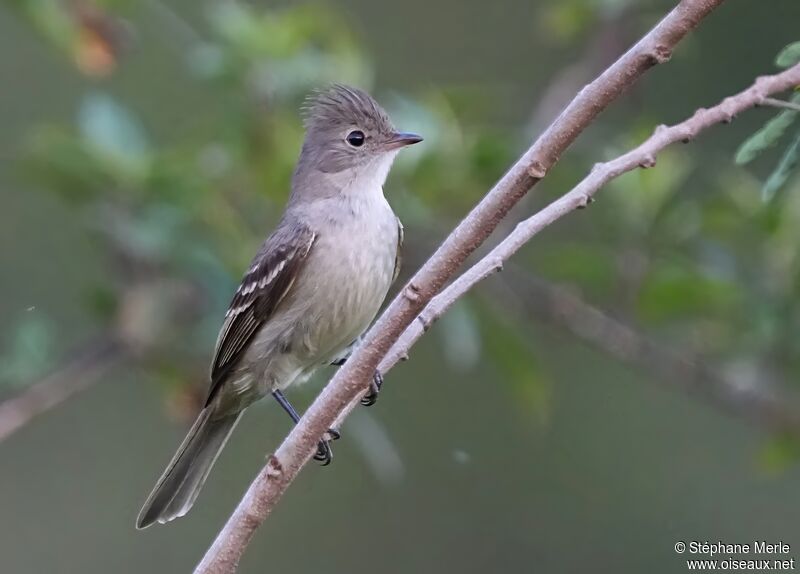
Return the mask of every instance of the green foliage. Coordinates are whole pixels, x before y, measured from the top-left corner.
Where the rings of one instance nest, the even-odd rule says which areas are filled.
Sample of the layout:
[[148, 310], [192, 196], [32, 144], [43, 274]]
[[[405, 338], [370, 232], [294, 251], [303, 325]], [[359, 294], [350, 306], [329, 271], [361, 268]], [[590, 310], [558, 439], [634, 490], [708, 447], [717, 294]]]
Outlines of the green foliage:
[[4, 386], [23, 386], [33, 379], [47, 372], [53, 363], [55, 351], [53, 336], [54, 327], [47, 318], [31, 308], [10, 333], [10, 340], [6, 342], [6, 350], [0, 357], [0, 389]]
[[[798, 116], [798, 112], [791, 110], [784, 110], [770, 120], [760, 129], [741, 144], [735, 155], [735, 160], [737, 164], [742, 165], [749, 163], [762, 153], [774, 146], [794, 123]], [[796, 95], [790, 100], [795, 103], [800, 103], [800, 95]]]
[[[637, 170], [616, 179], [611, 183], [609, 191], [615, 203], [619, 208], [619, 215], [625, 219], [624, 223], [633, 230], [639, 230], [643, 235], [648, 232], [670, 203], [690, 174], [692, 163], [687, 153], [681, 148], [668, 148], [660, 155], [658, 161], [659, 169]], [[628, 145], [616, 146], [627, 150], [634, 145], [634, 137]], [[635, 141], [639, 141], [647, 136], [643, 135]]]
[[739, 304], [740, 291], [734, 283], [718, 278], [710, 277], [678, 265], [664, 265], [659, 266], [646, 278], [639, 296], [639, 310], [645, 319], [652, 321], [672, 321], [682, 318], [690, 318], [696, 320], [712, 315], [724, 316]]
[[149, 161], [150, 143], [138, 119], [127, 109], [107, 94], [91, 93], [86, 96], [78, 113], [77, 124], [80, 136], [89, 150], [98, 157], [98, 161], [114, 166], [116, 171], [129, 172], [133, 175], [143, 172], [148, 166]]
[[[241, 273], [284, 203], [303, 132], [297, 111], [307, 93], [334, 80], [368, 86], [374, 73], [347, 23], [332, 9], [315, 5], [267, 11], [237, 2], [220, 2], [208, 11], [208, 32], [176, 55], [200, 90], [213, 90], [220, 105], [183, 133], [171, 134], [167, 144], [149, 130], [150, 118], [133, 103], [93, 82], [77, 107], [73, 122], [38, 125], [24, 142], [23, 175], [68, 202], [75, 218], [84, 222], [110, 272], [86, 290], [87, 309], [107, 329], [118, 329], [134, 340], [149, 374], [171, 388], [200, 379], [223, 312]], [[800, 373], [795, 325], [800, 313], [800, 259], [794, 230], [800, 228], [800, 194], [778, 193], [791, 185], [800, 143], [796, 137], [762, 187], [764, 198], [780, 197], [780, 201], [761, 202], [757, 193], [762, 184], [741, 167], [702, 165], [690, 148], [671, 148], [660, 156], [657, 169], [637, 171], [613, 182], [583, 218], [576, 216], [541, 235], [519, 259], [544, 279], [564, 283], [649, 333], [667, 333], [701, 359], [723, 363], [740, 358], [741, 350], [768, 357], [774, 370], [791, 378]], [[425, 135], [426, 143], [401, 154], [386, 189], [408, 230], [408, 250], [430, 252], [429, 236], [440, 237], [507, 169], [522, 146], [523, 131], [480, 120], [496, 106], [495, 94], [463, 90], [429, 91], [423, 94], [378, 94], [399, 126]], [[436, 326], [443, 358], [453, 369], [488, 368], [512, 390], [526, 409], [546, 420], [550, 388], [537, 345], [530, 343], [532, 319], [514, 316], [514, 307], [493, 306], [490, 312], [472, 302], [460, 304]], [[592, 163], [630, 148], [648, 134], [656, 120], [634, 117], [632, 132], [598, 138], [568, 154], [546, 183], [553, 194], [562, 192]], [[1, 379], [17, 384], [40, 373], [58, 342], [47, 327], [23, 324], [6, 343]], [[572, 40], [601, 13], [617, 10], [629, 0], [575, 1], [548, 4], [556, 41]], [[52, 42], [75, 58], [73, 42], [85, 43], [86, 26], [77, 24], [69, 4], [43, 2], [24, 5], [53, 37], [76, 37]], [[769, 155], [795, 126], [797, 113], [786, 109], [740, 146], [735, 160], [742, 166]], [[795, 61], [797, 48], [791, 45], [777, 59], [781, 66]], [[117, 19], [103, 4], [99, 16]]]
[[192, 69], [205, 78], [225, 81], [236, 86], [245, 78], [257, 94], [278, 100], [295, 98], [312, 88], [335, 81], [363, 85], [369, 83], [369, 69], [347, 25], [337, 13], [323, 6], [307, 6], [281, 11], [259, 11], [245, 3], [221, 2], [213, 5], [209, 17], [215, 41], [201, 45], [193, 51], [191, 58]]
[[798, 133], [792, 142], [785, 150], [776, 168], [768, 178], [762, 188], [762, 196], [765, 201], [771, 200], [787, 183], [797, 166], [800, 153], [800, 133]]
[[776, 65], [783, 68], [787, 68], [792, 66], [799, 62], [800, 62], [800, 42], [794, 42], [783, 48], [776, 58]]
[[[747, 164], [763, 153], [777, 144], [788, 130], [793, 126], [798, 117], [798, 111], [788, 109], [782, 111], [741, 144], [735, 155], [736, 164], [742, 165]], [[766, 180], [761, 191], [763, 201], [771, 201], [784, 187], [797, 168], [800, 149], [800, 133], [791, 142], [783, 153], [778, 163]], [[786, 46], [776, 57], [776, 65], [785, 68], [797, 64], [800, 60], [800, 42], [795, 42]], [[791, 103], [800, 104], [800, 94], [794, 94], [790, 99]]]
[[616, 280], [616, 271], [614, 261], [615, 253], [606, 245], [596, 245], [577, 242], [564, 241], [551, 247], [538, 260], [537, 269], [548, 277], [560, 282], [584, 285], [591, 294], [601, 296], [610, 294], [613, 290]]
[[80, 72], [88, 76], [97, 77], [107, 76], [116, 69], [119, 58], [131, 40], [131, 32], [126, 22], [113, 13], [126, 7], [127, 2], [123, 0], [100, 0], [64, 2], [57, 0], [12, 0], [8, 3], [31, 23], [44, 39], [70, 60]]
[[493, 379], [510, 389], [517, 399], [525, 412], [534, 414], [540, 423], [546, 423], [550, 410], [551, 386], [548, 378], [530, 340], [530, 330], [523, 327], [524, 317], [510, 317], [498, 313], [490, 307], [484, 307], [480, 316], [486, 358], [490, 358], [490, 366], [497, 373]]
[[479, 324], [479, 319], [467, 301], [462, 301], [455, 305], [440, 319], [438, 333], [443, 352], [443, 357], [450, 369], [458, 371], [468, 371], [478, 364], [482, 355], [482, 339]]
[[540, 20], [540, 29], [541, 33], [552, 38], [560, 43], [574, 42], [580, 35], [584, 34], [602, 18], [621, 13], [632, 4], [632, 0], [562, 0], [545, 4]]
[[[208, 13], [210, 37], [190, 46], [186, 64], [201, 86], [215, 86], [225, 104], [222, 114], [209, 115], [203, 128], [161, 144], [146, 129], [147, 122], [129, 104], [98, 88], [89, 89], [69, 125], [38, 125], [24, 144], [23, 175], [69, 201], [115, 269], [115, 278], [91, 286], [86, 306], [104, 323], [132, 338], [157, 378], [161, 369], [171, 369], [168, 379], [174, 381], [182, 363], [187, 379], [195, 378], [194, 365], [204, 362], [216, 336], [221, 313], [251, 256], [285, 200], [303, 129], [297, 111], [308, 92], [336, 80], [368, 87], [372, 71], [346, 23], [330, 8], [314, 6], [264, 11], [242, 3], [216, 3]], [[400, 213], [408, 226], [429, 226], [440, 220], [440, 211], [457, 203], [467, 208], [503, 170], [512, 156], [504, 137], [465, 130], [447, 95], [432, 92], [420, 100], [397, 93], [383, 98], [398, 125], [426, 134], [425, 148], [406, 152], [394, 171], [392, 185]], [[449, 338], [445, 351], [454, 363], [467, 356], [466, 366], [480, 355], [480, 337], [469, 310], [463, 310], [443, 322], [461, 336]], [[159, 358], [165, 353], [175, 358], [169, 366]]]
[[785, 434], [781, 434], [773, 437], [761, 448], [759, 459], [761, 467], [767, 472], [774, 475], [783, 473], [789, 468], [797, 463], [800, 458], [800, 444], [796, 438]]

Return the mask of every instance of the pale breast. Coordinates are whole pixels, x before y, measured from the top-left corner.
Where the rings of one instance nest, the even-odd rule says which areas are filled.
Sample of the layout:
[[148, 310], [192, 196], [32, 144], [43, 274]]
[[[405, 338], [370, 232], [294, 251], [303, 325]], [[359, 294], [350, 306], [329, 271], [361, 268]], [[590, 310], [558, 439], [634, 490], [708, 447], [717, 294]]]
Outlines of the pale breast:
[[315, 363], [326, 362], [334, 358], [364, 332], [376, 315], [385, 298], [392, 281], [398, 246], [398, 221], [383, 197], [381, 202], [371, 206], [359, 206], [338, 222], [321, 231], [312, 256], [315, 260], [313, 268], [319, 271], [317, 280], [309, 282], [309, 300], [314, 302], [309, 306], [306, 319], [308, 358]]

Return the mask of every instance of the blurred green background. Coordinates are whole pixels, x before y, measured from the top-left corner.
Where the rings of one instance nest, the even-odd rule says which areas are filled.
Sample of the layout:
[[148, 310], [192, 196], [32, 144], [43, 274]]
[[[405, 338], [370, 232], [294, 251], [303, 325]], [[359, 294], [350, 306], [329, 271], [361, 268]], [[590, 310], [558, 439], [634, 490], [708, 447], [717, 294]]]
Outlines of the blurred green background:
[[[191, 514], [169, 525], [138, 532], [132, 527], [138, 508], [180, 440], [206, 389], [206, 370], [224, 307], [249, 259], [280, 213], [302, 136], [298, 107], [309, 90], [337, 80], [371, 89], [401, 128], [421, 132], [427, 142], [402, 155], [385, 189], [406, 227], [406, 278], [581, 87], [657, 21], [673, 3], [659, 0], [343, 1], [323, 3], [5, 0], [0, 6], [0, 269], [0, 398], [13, 398], [49, 372], [89, 387], [5, 437], [0, 444], [0, 553], [3, 573], [190, 572], [256, 472], [288, 430], [287, 418], [269, 400], [252, 408], [235, 433]], [[800, 551], [797, 443], [786, 434], [730, 416], [678, 389], [686, 373], [645, 353], [620, 353], [612, 333], [584, 321], [600, 312], [600, 326], [621, 321], [665, 353], [703, 365], [735, 388], [775, 394], [792, 409], [800, 366], [800, 179], [792, 175], [763, 191], [799, 132], [790, 113], [781, 139], [745, 166], [733, 161], [740, 144], [778, 112], [762, 108], [664, 153], [655, 169], [626, 175], [603, 191], [595, 204], [550, 228], [522, 251], [506, 272], [487, 281], [434, 327], [412, 351], [411, 360], [391, 372], [378, 406], [352, 415], [329, 468], [309, 467], [260, 530], [241, 564], [241, 572], [681, 572], [686, 565], [672, 550], [676, 541], [782, 540]], [[775, 55], [799, 36], [800, 3], [729, 1], [680, 46], [670, 64], [655, 69], [587, 131], [530, 198], [511, 214], [511, 224], [570, 188], [595, 162], [613, 157], [645, 138], [657, 123], [678, 121], [774, 70]], [[332, 369], [290, 396], [306, 406]]]

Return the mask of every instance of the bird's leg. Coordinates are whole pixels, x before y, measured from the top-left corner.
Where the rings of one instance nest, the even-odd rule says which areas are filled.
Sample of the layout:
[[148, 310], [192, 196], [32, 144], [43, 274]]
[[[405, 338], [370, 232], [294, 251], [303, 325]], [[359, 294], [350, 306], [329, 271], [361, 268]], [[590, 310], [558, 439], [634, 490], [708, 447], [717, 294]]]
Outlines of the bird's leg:
[[361, 404], [365, 406], [371, 406], [375, 404], [378, 398], [379, 393], [383, 383], [383, 377], [379, 370], [376, 369], [373, 375], [370, 387], [370, 391], [362, 397]]
[[[327, 431], [325, 438], [319, 442], [317, 451], [313, 458], [322, 463], [322, 466], [327, 466], [332, 460], [332, 451], [329, 443], [340, 438], [340, 432], [336, 429], [332, 428]], [[271, 393], [278, 403], [291, 418], [296, 425], [300, 421], [300, 416], [294, 408], [288, 401], [280, 390], [275, 390]]]
[[[375, 404], [377, 400], [379, 392], [383, 383], [383, 375], [376, 369], [374, 373], [369, 392], [363, 396], [360, 402], [365, 406], [371, 406]], [[361, 337], [352, 342], [348, 348], [345, 355], [331, 362], [331, 365], [339, 367], [345, 364], [352, 353], [353, 349], [359, 345], [361, 341]]]

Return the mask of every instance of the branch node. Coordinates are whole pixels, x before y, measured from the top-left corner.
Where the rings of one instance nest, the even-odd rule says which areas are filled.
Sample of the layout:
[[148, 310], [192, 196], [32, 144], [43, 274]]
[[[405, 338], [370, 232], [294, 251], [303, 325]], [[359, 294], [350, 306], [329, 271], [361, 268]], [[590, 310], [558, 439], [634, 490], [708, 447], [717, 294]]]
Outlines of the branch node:
[[722, 123], [727, 124], [731, 123], [735, 117], [735, 113], [730, 109], [736, 105], [736, 100], [732, 97], [726, 97], [721, 103], [719, 107], [721, 113], [723, 117], [721, 121]]
[[585, 209], [589, 205], [594, 202], [594, 198], [588, 194], [582, 194], [578, 199], [578, 203], [576, 207], [578, 209]]
[[537, 180], [543, 179], [546, 175], [547, 169], [540, 161], [536, 160], [532, 162], [527, 171], [528, 175], [533, 178]]
[[430, 328], [435, 321], [435, 318], [428, 318], [423, 311], [417, 316], [417, 320], [421, 323], [423, 332], [427, 333]]
[[274, 454], [270, 454], [267, 461], [266, 475], [269, 480], [279, 480], [283, 475], [283, 467], [281, 463], [278, 459]]
[[662, 64], [667, 62], [670, 60], [672, 53], [672, 49], [668, 46], [662, 44], [658, 44], [653, 50], [653, 52], [648, 55], [654, 64]]
[[654, 154], [648, 153], [642, 159], [639, 163], [639, 167], [646, 169], [654, 167], [656, 164], [656, 158]]
[[680, 133], [680, 141], [685, 144], [690, 143], [695, 138], [695, 134], [691, 128], [685, 127], [687, 128], [682, 129]]
[[669, 129], [667, 125], [662, 123], [662, 124], [657, 125], [654, 131], [654, 135], [658, 135]]
[[407, 299], [412, 302], [417, 302], [420, 298], [420, 290], [418, 286], [413, 283], [409, 283], [407, 287], [403, 291], [403, 296]]

